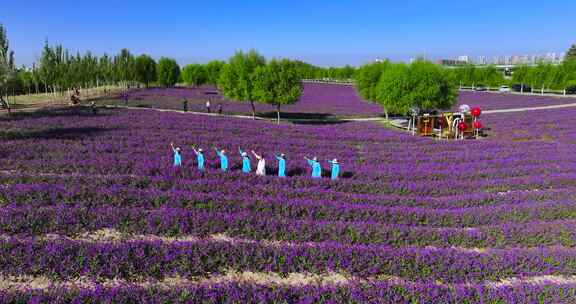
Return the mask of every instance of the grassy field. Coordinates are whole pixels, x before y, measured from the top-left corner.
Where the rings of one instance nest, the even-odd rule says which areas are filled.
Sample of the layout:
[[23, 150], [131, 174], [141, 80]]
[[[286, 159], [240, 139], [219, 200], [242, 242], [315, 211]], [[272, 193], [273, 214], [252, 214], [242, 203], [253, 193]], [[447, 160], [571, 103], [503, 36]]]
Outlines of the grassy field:
[[[27, 94], [7, 97], [8, 102], [16, 108], [44, 104], [58, 104], [69, 103], [70, 98], [69, 97], [71, 92], [65, 91], [66, 92], [53, 94], [49, 93]], [[105, 95], [116, 92], [122, 89], [120, 86], [101, 86], [96, 88], [81, 89], [81, 99], [83, 100], [105, 96]]]

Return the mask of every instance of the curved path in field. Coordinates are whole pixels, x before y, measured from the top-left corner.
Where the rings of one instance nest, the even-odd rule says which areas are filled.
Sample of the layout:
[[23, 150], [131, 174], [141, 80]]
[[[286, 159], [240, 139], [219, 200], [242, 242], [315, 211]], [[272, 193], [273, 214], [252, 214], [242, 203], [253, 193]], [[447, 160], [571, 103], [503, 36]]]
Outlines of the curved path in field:
[[[571, 103], [567, 104], [553, 105], [533, 107], [511, 108], [505, 109], [485, 110], [481, 112], [484, 114], [494, 114], [503, 113], [522, 112], [540, 110], [556, 109], [563, 108], [576, 107], [576, 103]], [[355, 121], [359, 122], [366, 121], [385, 121], [385, 119], [380, 117], [367, 117], [365, 118], [332, 118], [324, 119], [302, 118], [282, 118], [281, 121], [310, 122], [320, 122], [324, 121], [328, 122], [345, 121]], [[252, 119], [252, 116], [244, 115], [222, 115], [214, 113], [194, 112], [187, 112], [187, 113], [200, 115], [213, 116], [224, 116], [248, 119]], [[179, 110], [146, 108], [134, 107], [114, 106], [117, 108], [122, 108], [138, 110], [153, 110], [163, 112], [175, 112], [186, 113]], [[274, 120], [268, 118], [256, 117], [256, 119], [263, 120]]]
[[[482, 111], [483, 114], [489, 114], [508, 113], [555, 109], [576, 107], [576, 103], [570, 103], [566, 104], [553, 105], [530, 107], [513, 108], [486, 110]], [[377, 121], [385, 121], [385, 119], [381, 117], [365, 117], [363, 118], [281, 118], [282, 121], [299, 122], [341, 122], [354, 121], [358, 122]], [[184, 112], [180, 110], [169, 109], [149, 108], [123, 106], [117, 105], [113, 106], [107, 105], [106, 108], [118, 108], [134, 110], [152, 110], [162, 112], [168, 112], [185, 113], [209, 116], [220, 116], [233, 117], [247, 119], [252, 119], [252, 116], [248, 115], [228, 114], [222, 114], [188, 111], [190, 112]], [[45, 107], [33, 107], [13, 110], [12, 112], [30, 112], [45, 109]], [[260, 120], [264, 120], [275, 121], [275, 119], [265, 118], [257, 116], [255, 119]], [[7, 111], [0, 111], [0, 114], [7, 114]]]
[[489, 110], [483, 111], [483, 114], [501, 113], [520, 112], [539, 110], [556, 109], [561, 108], [576, 107], [576, 103], [568, 103], [570, 104], [551, 105], [547, 106], [529, 107], [517, 108], [501, 109]]

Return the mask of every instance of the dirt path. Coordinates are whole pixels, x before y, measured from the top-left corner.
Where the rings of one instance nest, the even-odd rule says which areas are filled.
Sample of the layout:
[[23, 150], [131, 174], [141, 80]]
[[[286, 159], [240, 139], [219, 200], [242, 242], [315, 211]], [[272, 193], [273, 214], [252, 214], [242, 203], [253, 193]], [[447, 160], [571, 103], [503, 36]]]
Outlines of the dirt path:
[[[297, 122], [308, 122], [312, 123], [317, 122], [321, 123], [326, 122], [327, 123], [334, 122], [384, 122], [385, 118], [379, 117], [341, 118], [335, 117], [333, 118], [322, 119], [304, 118], [283, 118], [282, 121]], [[243, 119], [253, 119], [252, 116], [244, 115], [224, 115], [215, 113], [195, 112], [192, 111], [184, 112], [180, 110], [168, 109], [146, 108], [139, 107], [121, 106], [118, 105], [114, 106], [104, 106], [107, 108], [115, 108], [135, 110], [152, 110], [162, 112], [171, 112], [175, 113], [199, 115], [219, 117], [233, 117]], [[521, 112], [541, 110], [556, 109], [576, 107], [576, 103], [571, 103], [567, 104], [553, 105], [546, 106], [530, 107], [516, 108], [502, 109], [486, 110], [481, 113], [485, 114], [491, 114], [506, 113]], [[15, 109], [11, 112], [29, 112], [44, 109], [49, 105], [43, 105], [45, 106]], [[275, 121], [275, 119], [256, 117], [255, 120], [270, 121]], [[4, 111], [0, 111], [0, 114], [8, 114]], [[57, 107], [61, 107], [66, 105], [52, 106]]]
[[504, 109], [499, 109], [482, 111], [483, 114], [507, 113], [516, 112], [521, 112], [539, 110], [556, 109], [561, 108], [576, 107], [576, 103], [568, 103], [570, 104], [552, 105], [547, 106], [529, 107], [520, 108]]

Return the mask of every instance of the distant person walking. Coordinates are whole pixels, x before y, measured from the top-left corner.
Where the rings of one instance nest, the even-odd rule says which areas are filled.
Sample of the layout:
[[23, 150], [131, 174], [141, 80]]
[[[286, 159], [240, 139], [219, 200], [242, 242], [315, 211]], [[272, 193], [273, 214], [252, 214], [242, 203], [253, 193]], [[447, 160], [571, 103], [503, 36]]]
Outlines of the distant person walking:
[[221, 115], [223, 110], [222, 108], [222, 104], [219, 104], [218, 107], [218, 114]]
[[124, 92], [123, 95], [124, 105], [127, 106], [128, 106], [128, 102], [129, 96], [127, 92]]
[[211, 113], [211, 107], [210, 100], [207, 100], [206, 105], [206, 107], [207, 113]]
[[314, 178], [321, 178], [321, 166], [317, 159], [317, 157], [315, 157], [312, 159], [305, 157], [305, 158], [312, 169], [311, 177]]
[[225, 172], [228, 170], [228, 160], [225, 149], [218, 150], [217, 148], [214, 148], [216, 152], [220, 159], [220, 166], [222, 171]]
[[205, 171], [205, 159], [203, 153], [203, 149], [199, 148], [197, 151], [195, 147], [193, 147], [193, 149], [196, 155], [197, 161], [197, 166], [200, 171]]
[[93, 115], [97, 115], [98, 110], [96, 106], [95, 101], [91, 101], [90, 106], [91, 110]]
[[188, 112], [188, 101], [187, 99], [183, 99], [182, 104], [183, 108], [183, 112]]
[[340, 168], [337, 158], [332, 160], [328, 160], [328, 162], [331, 166], [331, 179], [333, 180], [337, 180], [339, 176]]
[[257, 165], [256, 174], [256, 175], [261, 176], [265, 176], [266, 174], [265, 163], [265, 159], [263, 154], [261, 155], [259, 155], [252, 150], [252, 153], [258, 161]]
[[245, 173], [249, 173], [251, 172], [251, 168], [250, 159], [245, 151], [242, 151], [241, 148], [238, 148], [240, 154], [242, 158], [242, 172]]
[[285, 177], [285, 173], [286, 163], [285, 154], [281, 154], [278, 156], [279, 155], [275, 155], [275, 157], [278, 161], [278, 176], [281, 177]]
[[181, 150], [180, 147], [174, 147], [174, 144], [172, 143], [170, 144], [173, 151], [173, 166], [176, 167], [180, 167], [182, 164]]

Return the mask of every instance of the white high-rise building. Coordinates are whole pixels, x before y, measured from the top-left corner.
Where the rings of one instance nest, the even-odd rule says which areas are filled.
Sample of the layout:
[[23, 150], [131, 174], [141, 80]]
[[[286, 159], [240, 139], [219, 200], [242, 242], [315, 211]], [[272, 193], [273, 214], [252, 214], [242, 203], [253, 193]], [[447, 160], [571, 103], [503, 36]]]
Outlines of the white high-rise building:
[[470, 63], [470, 59], [468, 55], [461, 55], [463, 56], [458, 56], [457, 60], [462, 62], [469, 63]]
[[486, 56], [478, 56], [477, 59], [476, 64], [480, 65], [484, 65], [488, 64], [488, 61]]

